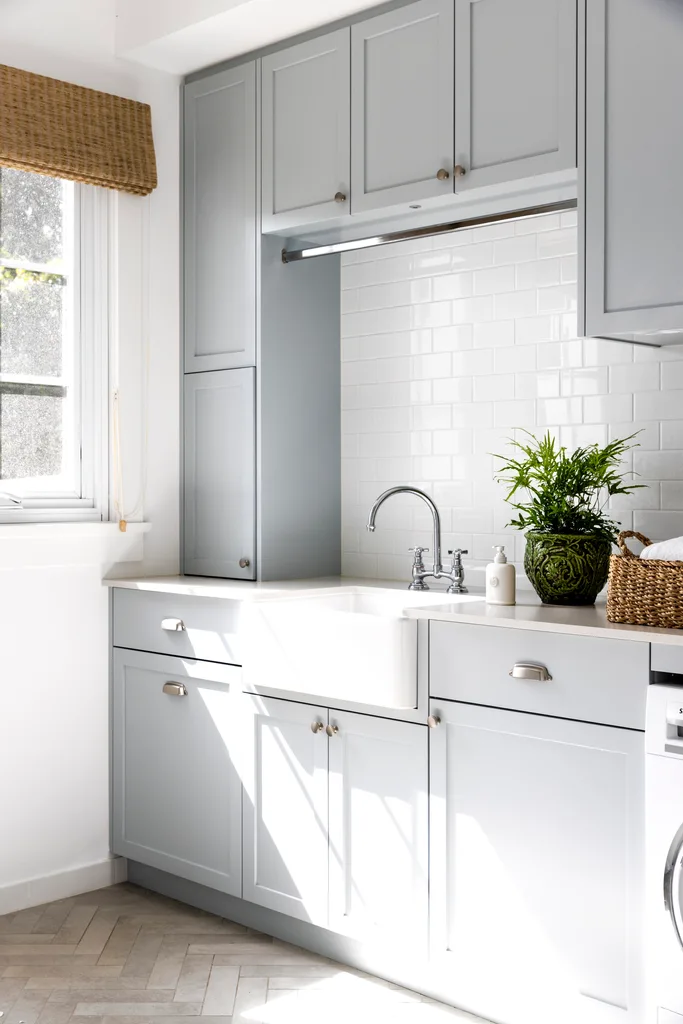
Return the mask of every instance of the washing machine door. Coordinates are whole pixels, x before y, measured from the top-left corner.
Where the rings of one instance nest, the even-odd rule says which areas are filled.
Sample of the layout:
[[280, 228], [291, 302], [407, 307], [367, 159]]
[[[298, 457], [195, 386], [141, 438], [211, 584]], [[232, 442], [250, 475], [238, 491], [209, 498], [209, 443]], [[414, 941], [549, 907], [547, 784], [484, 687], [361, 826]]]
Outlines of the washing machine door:
[[648, 754], [646, 761], [646, 937], [648, 1022], [659, 1024], [683, 1024], [683, 759]]

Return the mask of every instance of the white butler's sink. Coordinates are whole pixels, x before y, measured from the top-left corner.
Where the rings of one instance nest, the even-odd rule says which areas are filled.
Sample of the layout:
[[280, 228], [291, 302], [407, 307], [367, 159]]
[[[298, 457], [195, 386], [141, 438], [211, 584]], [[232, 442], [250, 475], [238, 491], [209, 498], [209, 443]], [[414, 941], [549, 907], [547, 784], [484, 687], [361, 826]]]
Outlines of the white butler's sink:
[[465, 595], [446, 595], [443, 591], [411, 592], [407, 590], [350, 587], [306, 596], [279, 598], [247, 606], [246, 648], [244, 654], [243, 680], [247, 687], [265, 687], [285, 690], [326, 699], [343, 700], [394, 708], [415, 708], [417, 699], [417, 620], [406, 617], [405, 608], [482, 599]]

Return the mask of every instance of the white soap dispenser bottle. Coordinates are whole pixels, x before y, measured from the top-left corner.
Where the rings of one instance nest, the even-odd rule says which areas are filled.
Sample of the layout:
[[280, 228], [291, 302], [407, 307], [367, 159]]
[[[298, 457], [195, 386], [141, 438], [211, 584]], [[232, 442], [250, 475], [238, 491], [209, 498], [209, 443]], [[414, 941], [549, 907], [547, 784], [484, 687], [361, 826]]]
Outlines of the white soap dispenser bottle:
[[494, 561], [486, 566], [486, 600], [487, 604], [511, 606], [515, 604], [516, 598], [516, 574], [514, 565], [508, 563], [504, 550], [504, 546], [500, 545], [494, 548], [495, 552]]

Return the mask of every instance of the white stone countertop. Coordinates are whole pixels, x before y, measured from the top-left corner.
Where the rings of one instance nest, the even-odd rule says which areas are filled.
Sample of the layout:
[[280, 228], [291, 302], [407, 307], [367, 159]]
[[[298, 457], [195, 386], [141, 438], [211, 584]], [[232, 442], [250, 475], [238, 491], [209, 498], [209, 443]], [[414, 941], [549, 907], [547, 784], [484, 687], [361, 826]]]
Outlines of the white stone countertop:
[[[344, 589], [380, 589], [405, 590], [405, 613], [409, 618], [487, 625], [583, 635], [683, 646], [683, 630], [613, 623], [607, 620], [604, 599], [589, 607], [543, 605], [533, 593], [522, 591], [515, 606], [507, 607], [486, 604], [483, 593], [472, 587], [467, 600], [450, 599], [443, 590], [444, 604], [411, 604], [412, 595], [404, 582], [360, 579], [339, 577], [259, 583], [183, 576], [104, 579], [105, 586], [151, 592], [242, 601], [266, 601], [288, 596], [297, 597], [309, 596], [317, 592]], [[435, 598], [440, 590], [433, 585], [429, 596]]]

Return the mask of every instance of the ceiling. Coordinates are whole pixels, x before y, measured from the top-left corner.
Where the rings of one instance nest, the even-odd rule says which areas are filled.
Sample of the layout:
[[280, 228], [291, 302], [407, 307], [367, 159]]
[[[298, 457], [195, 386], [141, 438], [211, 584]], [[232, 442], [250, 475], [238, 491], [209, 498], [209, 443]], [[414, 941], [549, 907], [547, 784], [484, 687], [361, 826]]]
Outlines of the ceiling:
[[116, 51], [119, 56], [156, 68], [178, 74], [184, 74], [239, 55], [377, 5], [378, 0], [193, 0], [192, 4], [184, 0], [117, 0]]

